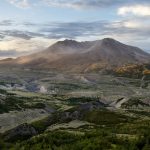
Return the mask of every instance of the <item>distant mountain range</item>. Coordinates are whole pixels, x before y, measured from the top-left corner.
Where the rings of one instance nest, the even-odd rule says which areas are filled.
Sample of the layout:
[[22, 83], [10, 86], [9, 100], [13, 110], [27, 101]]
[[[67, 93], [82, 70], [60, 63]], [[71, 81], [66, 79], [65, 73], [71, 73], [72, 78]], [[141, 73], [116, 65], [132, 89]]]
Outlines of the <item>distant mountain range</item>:
[[44, 69], [50, 69], [66, 71], [75, 71], [84, 72], [89, 71], [95, 69], [99, 70], [102, 69], [107, 68], [107, 69], [121, 66], [125, 64], [139, 64], [150, 63], [150, 54], [144, 51], [139, 48], [123, 44], [118, 41], [115, 40], [110, 38], [105, 38], [105, 39], [94, 41], [79, 42], [72, 40], [68, 40], [60, 41], [47, 48], [46, 50], [33, 54], [27, 56], [23, 56], [15, 59], [7, 59], [0, 61], [0, 66], [11, 66], [27, 68]]

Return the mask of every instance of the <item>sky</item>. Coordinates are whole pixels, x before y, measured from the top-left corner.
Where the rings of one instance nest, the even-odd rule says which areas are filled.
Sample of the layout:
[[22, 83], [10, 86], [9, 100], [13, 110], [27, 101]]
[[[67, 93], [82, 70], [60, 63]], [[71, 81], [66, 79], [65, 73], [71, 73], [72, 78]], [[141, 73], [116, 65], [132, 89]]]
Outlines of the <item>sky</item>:
[[0, 0], [0, 58], [15, 57], [25, 55], [43, 50], [54, 43], [60, 40], [68, 39], [72, 39], [80, 41], [84, 41], [99, 40], [107, 37], [116, 39], [123, 43], [139, 47], [145, 51], [150, 52], [150, 0]]

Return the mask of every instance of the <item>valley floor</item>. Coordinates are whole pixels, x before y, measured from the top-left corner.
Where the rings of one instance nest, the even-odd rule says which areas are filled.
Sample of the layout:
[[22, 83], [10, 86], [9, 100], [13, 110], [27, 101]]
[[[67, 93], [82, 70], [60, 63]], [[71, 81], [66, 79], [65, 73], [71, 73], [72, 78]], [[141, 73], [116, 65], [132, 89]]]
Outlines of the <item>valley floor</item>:
[[3, 70], [0, 74], [0, 145], [0, 149], [5, 150], [87, 150], [150, 150], [150, 86], [149, 82], [146, 88], [141, 88], [141, 79], [137, 79], [121, 77], [117, 77], [110, 75], [105, 75], [96, 73], [88, 74], [69, 74], [40, 71], [16, 70]]

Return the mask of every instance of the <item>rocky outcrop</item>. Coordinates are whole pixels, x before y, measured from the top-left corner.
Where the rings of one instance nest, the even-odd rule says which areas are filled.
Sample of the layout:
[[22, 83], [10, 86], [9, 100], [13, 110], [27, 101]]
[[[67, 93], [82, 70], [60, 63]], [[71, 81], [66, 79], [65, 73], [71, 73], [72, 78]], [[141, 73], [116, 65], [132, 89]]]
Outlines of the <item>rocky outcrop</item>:
[[12, 141], [25, 139], [33, 136], [37, 134], [38, 134], [38, 133], [33, 126], [30, 125], [26, 123], [21, 125], [20, 125], [15, 128], [11, 130], [6, 132], [4, 136], [4, 139], [7, 141]]
[[75, 108], [71, 109], [60, 114], [59, 118], [60, 122], [65, 122], [73, 120], [78, 120], [82, 119], [85, 114], [90, 111], [95, 110], [101, 109], [105, 107], [106, 105], [103, 103], [99, 101], [94, 101], [96, 102], [91, 102], [85, 103], [80, 105]]

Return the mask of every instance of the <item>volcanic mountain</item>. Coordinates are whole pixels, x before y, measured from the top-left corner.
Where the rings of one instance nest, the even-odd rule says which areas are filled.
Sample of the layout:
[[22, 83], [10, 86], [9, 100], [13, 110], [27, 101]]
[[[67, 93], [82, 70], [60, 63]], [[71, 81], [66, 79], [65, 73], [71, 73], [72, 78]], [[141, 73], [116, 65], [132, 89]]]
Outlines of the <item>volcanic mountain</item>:
[[21, 57], [11, 60], [11, 59], [0, 61], [0, 65], [13, 65], [22, 67], [40, 69], [38, 68], [47, 69], [53, 69], [67, 71], [87, 71], [89, 70], [98, 68], [99, 69], [116, 67], [121, 66], [125, 64], [138, 64], [149, 63], [150, 61], [150, 54], [149, 54], [138, 48], [120, 43], [120, 42], [110, 38], [105, 38], [105, 39], [94, 41], [79, 42], [72, 40], [68, 40], [60, 41], [49, 47], [45, 50], [37, 53], [26, 56]]

